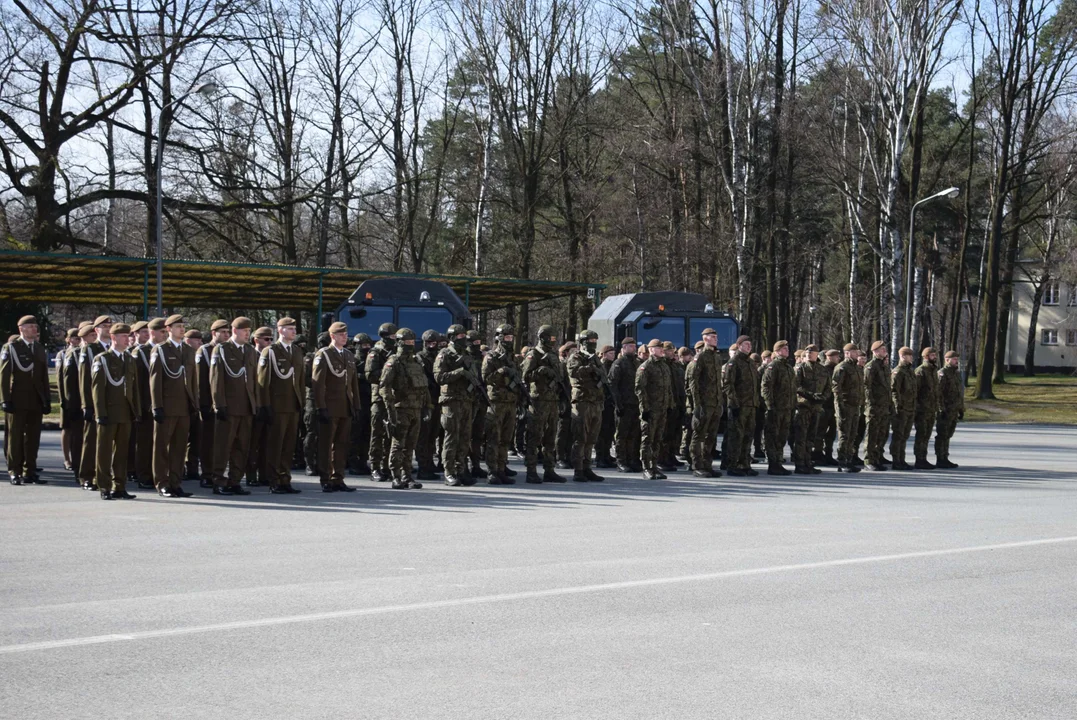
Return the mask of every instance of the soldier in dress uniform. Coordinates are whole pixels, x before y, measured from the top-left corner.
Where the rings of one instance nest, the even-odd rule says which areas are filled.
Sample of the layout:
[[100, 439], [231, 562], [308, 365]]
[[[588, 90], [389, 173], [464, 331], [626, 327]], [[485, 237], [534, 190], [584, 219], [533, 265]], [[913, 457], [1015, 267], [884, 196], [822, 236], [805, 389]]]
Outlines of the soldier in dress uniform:
[[[563, 381], [559, 362], [555, 352], [556, 332], [551, 325], [543, 325], [538, 329], [536, 345], [525, 356], [521, 370], [522, 379], [527, 386], [530, 410], [526, 457], [526, 482], [534, 484], [545, 482], [563, 483], [567, 480], [555, 471], [555, 444], [560, 402], [564, 396]], [[540, 449], [545, 473], [540, 477], [536, 471]]]
[[199, 480], [200, 486], [208, 489], [213, 487], [212, 481], [209, 475], [211, 467], [201, 468], [203, 431], [201, 397], [201, 390], [203, 386], [200, 381], [198, 358], [199, 352], [204, 344], [203, 334], [198, 329], [190, 328], [185, 331], [183, 338], [183, 343], [191, 349], [195, 362], [195, 369], [194, 373], [196, 392], [195, 397], [196, 405], [191, 414], [188, 430], [188, 437], [185, 464], [185, 479], [192, 480]]
[[[216, 417], [213, 409], [212, 388], [210, 367], [212, 358], [217, 346], [231, 338], [231, 326], [227, 320], [217, 319], [211, 325], [209, 342], [200, 344], [196, 349], [196, 365], [198, 377], [199, 397], [199, 410], [197, 422], [198, 438], [198, 451], [197, 462], [201, 487], [217, 489], [220, 480], [214, 477], [215, 459], [215, 446], [217, 434]], [[192, 433], [196, 429], [192, 424]]]
[[269, 426], [266, 444], [262, 450], [267, 454], [269, 478], [272, 494], [291, 494], [301, 492], [292, 486], [292, 469], [297, 439], [297, 431], [305, 394], [305, 380], [303, 374], [303, 352], [296, 344], [296, 321], [288, 316], [277, 321], [278, 340], [263, 350], [259, 360], [257, 378], [257, 396]]
[[313, 372], [313, 362], [318, 352], [331, 344], [330, 332], [321, 332], [317, 337], [315, 351], [304, 353], [304, 372], [306, 391], [303, 420], [305, 431], [303, 435], [303, 454], [307, 475], [312, 476], [324, 477], [326, 468], [321, 468], [319, 464], [321, 454], [319, 438], [320, 424], [317, 411], [317, 407], [314, 397]]
[[36, 471], [43, 414], [51, 413], [51, 388], [49, 378], [47, 353], [38, 338], [39, 328], [36, 317], [27, 315], [18, 320], [19, 337], [0, 349], [0, 395], [6, 420], [7, 458], [9, 478], [12, 485], [31, 484], [45, 484]]
[[153, 437], [152, 406], [150, 390], [150, 359], [153, 346], [150, 342], [150, 332], [147, 321], [139, 321], [131, 325], [132, 340], [128, 351], [135, 362], [140, 404], [139, 413], [142, 421], [133, 425], [131, 433], [130, 450], [128, 458], [129, 477], [135, 481], [140, 489], [154, 489], [152, 466], [153, 450]]
[[686, 389], [691, 408], [691, 442], [689, 455], [692, 462], [694, 476], [704, 478], [720, 477], [720, 473], [713, 470], [713, 455], [716, 445], [719, 422], [723, 411], [724, 399], [721, 384], [721, 365], [717, 350], [717, 332], [712, 328], [705, 328], [702, 333], [702, 345], [686, 368]]
[[312, 399], [316, 415], [318, 450], [317, 466], [323, 492], [353, 492], [356, 488], [347, 486], [344, 479], [347, 469], [348, 448], [350, 441], [352, 424], [359, 415], [359, 386], [355, 358], [345, 347], [348, 337], [348, 326], [342, 322], [333, 322], [327, 334], [330, 344], [318, 350], [312, 363]]
[[191, 496], [182, 487], [192, 415], [196, 414], [198, 406], [198, 390], [194, 348], [183, 341], [185, 333], [184, 318], [177, 314], [164, 320], [154, 319], [149, 324], [151, 332], [165, 330], [165, 338], [155, 346], [151, 353], [150, 386], [154, 424], [154, 443], [153, 472], [155, 485], [161, 497], [182, 497]]
[[132, 424], [147, 421], [141, 414], [136, 360], [127, 351], [130, 335], [130, 327], [123, 323], [115, 323], [110, 328], [111, 347], [95, 357], [91, 371], [91, 388], [98, 426], [96, 456], [96, 482], [103, 500], [122, 499], [129, 500], [137, 497], [126, 492], [127, 462]]
[[597, 353], [598, 334], [592, 330], [584, 330], [579, 335], [579, 349], [569, 357], [566, 367], [572, 390], [571, 395], [574, 444], [572, 451], [574, 471], [573, 480], [577, 482], [600, 482], [605, 479], [592, 470], [592, 454], [602, 421], [602, 408], [605, 398], [605, 387], [609, 384]]
[[113, 323], [109, 316], [99, 316], [86, 328], [80, 333], [83, 343], [79, 356], [79, 364], [78, 368], [80, 397], [83, 404], [84, 434], [78, 475], [81, 486], [86, 490], [96, 489], [96, 460], [97, 434], [92, 393], [92, 366], [94, 357], [104, 352], [111, 344], [110, 329]]
[[396, 334], [396, 353], [385, 362], [380, 385], [380, 391], [385, 407], [388, 429], [392, 437], [390, 453], [390, 464], [393, 475], [392, 489], [419, 489], [423, 485], [413, 478], [412, 459], [418, 438], [421, 423], [430, 417], [430, 401], [426, 375], [421, 362], [416, 356], [416, 336], [409, 328], [400, 328]]
[[366, 361], [373, 345], [372, 339], [365, 333], [359, 333], [353, 338], [359, 391], [359, 412], [357, 420], [352, 424], [351, 443], [349, 458], [349, 469], [352, 475], [371, 475], [371, 469], [368, 461], [371, 429], [371, 386], [366, 374]]
[[212, 402], [214, 426], [217, 433], [213, 443], [214, 458], [211, 471], [214, 484], [213, 493], [217, 495], [250, 495], [241, 485], [241, 480], [249, 465], [249, 454], [253, 431], [253, 420], [258, 406], [256, 400], [256, 382], [258, 354], [249, 344], [252, 327], [251, 319], [240, 316], [229, 323], [227, 336], [219, 328], [208, 365], [210, 370], [208, 381]]
[[[66, 365], [72, 349], [77, 349], [80, 342], [77, 328], [69, 328], [65, 336], [66, 346], [56, 354], [54, 361], [57, 373], [57, 384], [61, 410], [60, 426], [61, 430], [61, 443], [63, 454], [65, 470], [71, 470], [78, 465], [72, 462], [72, 447], [74, 443], [75, 434], [72, 426], [70, 408], [65, 382], [68, 376]], [[81, 411], [78, 423], [78, 442], [81, 443]], [[70, 365], [72, 369], [71, 376], [78, 377], [74, 369], [78, 365], [73, 361]]]
[[860, 467], [856, 462], [856, 434], [862, 412], [864, 387], [863, 375], [858, 362], [859, 348], [853, 343], [847, 343], [843, 349], [846, 358], [834, 370], [831, 381], [838, 437], [838, 472], [855, 473], [860, 471]]
[[936, 467], [927, 460], [928, 447], [938, 410], [939, 379], [937, 365], [937, 351], [930, 346], [921, 350], [922, 362], [914, 372], [917, 382], [917, 398], [914, 419], [915, 433], [914, 444], [915, 462], [913, 468], [919, 470], [932, 470]]
[[889, 435], [892, 406], [889, 365], [886, 344], [880, 340], [874, 342], [871, 347], [873, 357], [864, 368], [865, 388], [865, 408], [867, 445], [865, 451], [865, 458], [868, 468], [874, 471], [884, 471], [888, 469], [884, 463], [884, 452], [886, 441]]
[[940, 469], [957, 469], [958, 465], [949, 460], [949, 444], [958, 423], [964, 416], [964, 386], [959, 369], [959, 355], [953, 350], [946, 352], [944, 359], [944, 367], [939, 371], [938, 408], [935, 441], [936, 467]]
[[64, 370], [62, 376], [61, 399], [67, 405], [61, 409], [65, 419], [65, 432], [70, 436], [71, 462], [71, 469], [77, 482], [82, 457], [84, 432], [83, 405], [80, 392], [79, 357], [85, 341], [81, 334], [85, 329], [88, 333], [93, 331], [91, 320], [80, 323], [75, 333], [77, 342], [68, 347], [64, 354]]
[[419, 438], [416, 446], [417, 476], [419, 480], [434, 480], [438, 479], [434, 458], [438, 434], [441, 428], [438, 400], [440, 387], [434, 378], [433, 369], [439, 349], [440, 334], [434, 330], [426, 330], [422, 336], [423, 349], [416, 354], [423, 366], [427, 379], [428, 390], [430, 395], [430, 420], [421, 423]]
[[623, 472], [639, 472], [643, 470], [640, 460], [640, 435], [639, 406], [635, 391], [635, 378], [640, 362], [636, 352], [635, 338], [627, 337], [622, 340], [620, 354], [611, 366], [609, 378], [616, 407], [616, 419], [615, 440], [617, 469]]
[[[271, 410], [261, 404], [261, 397], [257, 388], [257, 370], [255, 376], [255, 415], [253, 421], [247, 466], [246, 483], [248, 487], [270, 485], [269, 454], [263, 450], [267, 447], [271, 419], [270, 414]], [[272, 344], [274, 336], [273, 330], [268, 327], [260, 327], [252, 335], [255, 354], [260, 358], [262, 352]]]
[[498, 326], [495, 331], [496, 346], [484, 359], [481, 370], [489, 401], [485, 423], [486, 439], [486, 460], [489, 471], [489, 484], [494, 485], [516, 483], [507, 465], [509, 448], [514, 438], [517, 412], [523, 390], [523, 382], [518, 370], [513, 352], [514, 336], [514, 327], [506, 323]]
[[383, 323], [378, 329], [379, 339], [367, 356], [365, 367], [366, 378], [371, 387], [371, 414], [369, 452], [371, 470], [371, 479], [378, 482], [388, 482], [391, 478], [388, 462], [390, 440], [386, 423], [386, 411], [380, 391], [381, 373], [387, 360], [396, 350], [395, 336], [398, 329], [393, 323]]

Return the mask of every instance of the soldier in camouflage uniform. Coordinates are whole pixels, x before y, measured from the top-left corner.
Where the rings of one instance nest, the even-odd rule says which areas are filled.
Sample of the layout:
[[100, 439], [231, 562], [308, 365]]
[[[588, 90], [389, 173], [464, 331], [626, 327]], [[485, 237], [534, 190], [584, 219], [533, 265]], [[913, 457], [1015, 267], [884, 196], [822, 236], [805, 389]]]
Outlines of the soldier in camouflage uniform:
[[731, 457], [730, 446], [731, 436], [735, 434], [734, 429], [734, 423], [732, 419], [730, 410], [726, 402], [729, 396], [729, 373], [732, 368], [733, 362], [738, 352], [738, 345], [734, 343], [728, 350], [728, 356], [721, 366], [721, 388], [725, 407], [721, 424], [723, 435], [720, 453], [720, 469], [728, 472]]
[[766, 411], [765, 404], [761, 399], [761, 388], [762, 374], [771, 361], [772, 350], [764, 350], [762, 354], [752, 353], [750, 357], [757, 371], [757, 397], [760, 398], [756, 410], [753, 440], [754, 453], [752, 458], [756, 461], [766, 460], [765, 441], [764, 435]]
[[485, 424], [486, 438], [486, 460], [489, 471], [489, 481], [491, 485], [514, 484], [515, 480], [508, 474], [507, 460], [509, 447], [514, 437], [517, 412], [523, 390], [523, 386], [513, 353], [514, 329], [510, 324], [501, 324], [495, 330], [496, 345], [486, 356], [482, 365], [482, 377], [487, 389], [489, 400]]
[[304, 357], [304, 372], [306, 383], [306, 394], [304, 412], [304, 423], [306, 430], [303, 440], [303, 453], [308, 476], [317, 476], [322, 474], [319, 465], [320, 446], [319, 441], [319, 432], [316, 406], [314, 400], [313, 377], [313, 361], [318, 351], [329, 346], [330, 342], [330, 336], [328, 332], [322, 332], [317, 337], [317, 347], [315, 351], [306, 353]]
[[959, 466], [949, 460], [949, 443], [956, 429], [957, 422], [964, 417], [964, 386], [959, 369], [959, 355], [954, 351], [948, 351], [945, 356], [943, 369], [939, 371], [938, 406], [935, 441], [936, 467], [940, 469], [955, 469]]
[[421, 489], [423, 484], [414, 479], [412, 461], [422, 422], [430, 418], [430, 402], [428, 385], [422, 363], [416, 356], [415, 333], [407, 328], [401, 328], [393, 335], [396, 342], [395, 353], [388, 358], [382, 370], [379, 392], [385, 407], [387, 430], [391, 436], [390, 463], [392, 475], [392, 489]]
[[434, 365], [434, 375], [441, 388], [439, 399], [441, 407], [441, 421], [445, 432], [443, 458], [446, 486], [473, 485], [475, 481], [467, 471], [468, 455], [471, 447], [472, 415], [474, 405], [471, 397], [481, 385], [473, 369], [468, 346], [467, 330], [461, 325], [455, 323], [446, 330], [451, 344], [439, 352]]
[[831, 382], [834, 401], [836, 422], [838, 431], [838, 472], [856, 473], [860, 471], [859, 465], [855, 462], [856, 454], [855, 439], [863, 405], [864, 379], [858, 363], [859, 349], [855, 344], [849, 343], [844, 346], [845, 358], [834, 371]]
[[434, 378], [433, 369], [439, 349], [440, 334], [434, 330], [427, 330], [422, 334], [423, 349], [416, 355], [422, 363], [426, 374], [431, 403], [430, 420], [421, 424], [419, 438], [416, 448], [416, 457], [418, 468], [417, 476], [421, 480], [434, 480], [438, 479], [434, 457], [438, 433], [441, 427], [438, 401], [440, 387]]
[[369, 457], [371, 468], [371, 479], [378, 482], [385, 482], [391, 479], [388, 456], [390, 439], [386, 423], [387, 415], [383, 399], [380, 393], [380, 380], [385, 363], [396, 350], [396, 342], [395, 338], [398, 328], [391, 323], [383, 323], [378, 329], [379, 339], [366, 358], [365, 371], [366, 380], [371, 385], [371, 399]]
[[[538, 329], [536, 346], [525, 357], [521, 370], [522, 378], [528, 389], [531, 410], [527, 441], [526, 464], [527, 470], [526, 483], [554, 482], [566, 482], [565, 478], [555, 472], [555, 443], [559, 404], [564, 401], [564, 386], [559, 361], [555, 353], [556, 334], [552, 326], [544, 325]], [[540, 477], [536, 471], [540, 446], [545, 473]]]
[[723, 411], [724, 397], [721, 386], [721, 368], [717, 348], [717, 332], [712, 328], [705, 328], [702, 333], [702, 348], [698, 350], [693, 360], [688, 364], [686, 372], [686, 390], [691, 409], [691, 439], [690, 454], [694, 476], [706, 478], [716, 477], [721, 475], [713, 470], [713, 453], [715, 449], [719, 422]]
[[921, 351], [922, 363], [914, 372], [917, 382], [917, 399], [914, 420], [915, 431], [914, 448], [915, 458], [914, 469], [931, 470], [936, 467], [927, 460], [928, 446], [938, 410], [939, 379], [937, 365], [937, 351], [929, 346]]
[[884, 471], [888, 469], [884, 463], [884, 451], [887, 438], [889, 434], [892, 409], [889, 366], [887, 349], [884, 341], [875, 341], [870, 348], [874, 356], [864, 369], [865, 383], [864, 391], [865, 397], [866, 431], [867, 443], [865, 453], [865, 459], [869, 468], [874, 471]]
[[726, 371], [726, 383], [725, 387], [729, 421], [727, 432], [729, 436], [728, 450], [729, 456], [728, 467], [730, 476], [755, 476], [759, 474], [751, 466], [753, 433], [759, 401], [759, 388], [760, 382], [757, 367], [751, 356], [751, 340], [746, 336], [740, 336], [737, 340], [737, 351], [731, 360], [729, 367]]
[[567, 370], [572, 390], [571, 399], [574, 442], [572, 452], [574, 471], [573, 480], [579, 482], [600, 482], [605, 479], [592, 471], [592, 453], [601, 425], [602, 407], [608, 382], [597, 354], [598, 334], [592, 330], [585, 330], [579, 334], [579, 350], [568, 358]]
[[[560, 469], [572, 469], [572, 425], [571, 404], [567, 393], [559, 402], [556, 441], [556, 467]], [[563, 387], [568, 387], [567, 362], [571, 354], [576, 351], [577, 346], [575, 342], [570, 341], [559, 347], [559, 365], [560, 381]]]
[[825, 352], [825, 361], [820, 364], [825, 380], [823, 395], [824, 395], [820, 418], [817, 424], [817, 432], [813, 444], [813, 460], [815, 465], [836, 466], [838, 462], [834, 456], [834, 446], [837, 430], [832, 389], [832, 379], [833, 373], [841, 360], [841, 351], [830, 349]]
[[[616, 406], [611, 386], [607, 382], [604, 392], [601, 426], [595, 446], [595, 466], [601, 468], [612, 468], [616, 465], [611, 454], [615, 427]], [[601, 348], [599, 355], [603, 371], [608, 379], [615, 357], [614, 346], [606, 345]]]
[[648, 358], [638, 368], [635, 379], [635, 392], [639, 404], [641, 424], [641, 455], [644, 478], [649, 479], [665, 479], [666, 477], [658, 468], [662, 447], [665, 437], [665, 424], [668, 418], [670, 405], [672, 401], [671, 373], [665, 365], [663, 344], [658, 340], [653, 338], [648, 344]]
[[371, 469], [368, 461], [371, 429], [371, 403], [372, 389], [365, 370], [367, 360], [373, 345], [372, 339], [365, 333], [359, 333], [353, 339], [353, 343], [359, 389], [360, 406], [357, 420], [352, 424], [351, 443], [349, 454], [349, 472], [354, 475], [371, 475]]
[[766, 405], [765, 432], [768, 463], [768, 475], [783, 476], [792, 474], [782, 464], [784, 451], [788, 438], [796, 403], [796, 380], [795, 371], [789, 362], [789, 349], [787, 341], [779, 340], [774, 345], [771, 360], [765, 368], [761, 382], [761, 395]]
[[892, 433], [890, 451], [894, 470], [911, 470], [912, 466], [906, 462], [906, 449], [915, 414], [917, 395], [917, 382], [912, 365], [914, 354], [911, 348], [903, 347], [899, 350], [899, 363], [891, 372], [890, 386], [893, 406]]
[[621, 353], [611, 366], [609, 378], [616, 407], [616, 421], [615, 440], [617, 469], [623, 472], [637, 472], [643, 470], [640, 462], [640, 429], [638, 401], [635, 394], [635, 378], [640, 362], [636, 354], [636, 343], [633, 337], [625, 337], [621, 343]]
[[668, 413], [662, 452], [660, 456], [659, 468], [668, 472], [676, 472], [683, 464], [676, 459], [676, 452], [680, 443], [686, 404], [685, 365], [680, 362], [676, 346], [671, 341], [664, 341], [663, 346], [665, 358], [665, 363], [670, 375], [670, 385], [672, 398]]
[[[469, 474], [476, 479], [485, 479], [489, 476], [486, 471], [482, 469], [480, 463], [483, 457], [483, 446], [486, 434], [485, 423], [488, 405], [484, 394], [472, 395], [473, 406], [472, 411], [472, 424], [471, 445], [469, 456], [471, 468]], [[481, 333], [475, 330], [469, 330], [467, 334], [468, 344], [468, 351], [472, 361], [472, 368], [476, 376], [481, 376], [481, 370], [484, 359]]]
[[812, 344], [805, 347], [802, 362], [796, 366], [797, 392], [797, 403], [793, 457], [795, 474], [818, 474], [822, 472], [813, 466], [812, 455], [812, 447], [825, 396], [824, 387], [828, 384], [825, 372], [818, 360], [818, 347]]

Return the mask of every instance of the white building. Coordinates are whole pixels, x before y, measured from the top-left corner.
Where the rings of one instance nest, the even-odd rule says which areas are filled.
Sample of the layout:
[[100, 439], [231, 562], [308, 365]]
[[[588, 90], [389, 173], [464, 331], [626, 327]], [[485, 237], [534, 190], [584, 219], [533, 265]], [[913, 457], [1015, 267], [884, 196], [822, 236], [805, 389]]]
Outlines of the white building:
[[[1053, 280], [1049, 281], [1044, 291], [1036, 328], [1035, 369], [1040, 372], [1073, 372], [1077, 365], [1077, 283]], [[1019, 270], [1014, 279], [1013, 296], [1009, 320], [1006, 363], [1010, 372], [1021, 372], [1024, 367], [1033, 300], [1034, 287]]]

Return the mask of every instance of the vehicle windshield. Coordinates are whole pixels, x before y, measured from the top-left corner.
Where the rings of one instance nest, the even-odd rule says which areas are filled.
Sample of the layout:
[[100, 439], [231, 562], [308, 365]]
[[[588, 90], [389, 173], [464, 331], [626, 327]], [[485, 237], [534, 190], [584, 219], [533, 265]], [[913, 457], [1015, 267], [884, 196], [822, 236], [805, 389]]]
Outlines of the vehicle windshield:
[[418, 338], [427, 330], [434, 330], [443, 334], [453, 322], [452, 313], [446, 308], [437, 306], [413, 307], [400, 307], [398, 311], [399, 318], [398, 327], [411, 329]]
[[359, 333], [366, 333], [374, 340], [378, 340], [378, 328], [382, 323], [393, 323], [393, 308], [381, 306], [359, 306], [347, 308], [342, 314], [341, 320], [348, 325], [349, 337], [353, 337]]
[[691, 344], [701, 339], [703, 329], [712, 328], [718, 332], [717, 348], [722, 349], [728, 348], [735, 340], [738, 334], [737, 324], [730, 318], [698, 317], [689, 319], [689, 334], [688, 338]]
[[637, 324], [637, 332], [636, 339], [639, 344], [645, 344], [652, 339], [657, 339], [671, 342], [678, 347], [685, 343], [685, 329], [684, 318], [676, 317], [647, 317], [640, 320]]

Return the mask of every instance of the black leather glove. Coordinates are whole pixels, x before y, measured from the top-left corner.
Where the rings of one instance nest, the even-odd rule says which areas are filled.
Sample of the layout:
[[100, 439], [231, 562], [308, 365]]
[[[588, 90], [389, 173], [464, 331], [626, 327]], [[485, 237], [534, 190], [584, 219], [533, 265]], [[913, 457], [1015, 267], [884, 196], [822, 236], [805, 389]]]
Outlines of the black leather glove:
[[642, 411], [640, 417], [645, 422], [650, 422], [652, 416], [650, 410]]
[[97, 424], [101, 426], [107, 426], [109, 422], [108, 416], [99, 416], [97, 419]]
[[162, 423], [165, 418], [165, 413], [163, 408], [156, 408], [152, 411], [154, 422], [158, 423]]
[[48, 415], [52, 413], [52, 408], [51, 403], [45, 405], [44, 410], [44, 414]]
[[330, 420], [327, 408], [321, 408], [317, 410], [317, 419], [319, 424], [325, 425], [329, 424]]
[[82, 414], [84, 422], [92, 422], [94, 419], [94, 414], [92, 409], [84, 409]]
[[728, 409], [728, 418], [734, 420], [738, 418], [739, 414], [739, 408], [732, 407]]
[[203, 407], [205, 408], [200, 408], [199, 413], [200, 417], [203, 422], [207, 422], [214, 417], [214, 413], [212, 407]]
[[14, 413], [14, 403], [10, 401], [6, 401], [2, 403], [2, 408], [5, 413]]
[[227, 421], [228, 417], [227, 406], [220, 406], [216, 408], [215, 413], [216, 419], [220, 421]]

